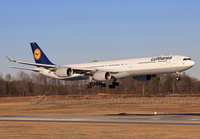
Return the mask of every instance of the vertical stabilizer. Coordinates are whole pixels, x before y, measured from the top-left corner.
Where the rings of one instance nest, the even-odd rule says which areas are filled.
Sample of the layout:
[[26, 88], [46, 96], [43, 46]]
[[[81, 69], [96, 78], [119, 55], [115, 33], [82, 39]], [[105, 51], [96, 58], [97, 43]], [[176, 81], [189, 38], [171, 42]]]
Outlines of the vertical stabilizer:
[[32, 42], [34, 43], [30, 43], [33, 53], [34, 58], [36, 63], [41, 64], [45, 64], [54, 65], [47, 57], [43, 52], [36, 42]]

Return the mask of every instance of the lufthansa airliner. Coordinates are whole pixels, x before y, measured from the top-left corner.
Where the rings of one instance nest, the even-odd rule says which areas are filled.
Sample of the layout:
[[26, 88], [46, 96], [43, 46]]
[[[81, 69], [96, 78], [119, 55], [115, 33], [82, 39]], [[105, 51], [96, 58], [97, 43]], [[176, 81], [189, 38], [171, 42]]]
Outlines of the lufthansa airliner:
[[128, 77], [132, 77], [136, 80], [141, 81], [148, 81], [155, 77], [158, 74], [173, 73], [177, 73], [177, 80], [181, 80], [181, 73], [186, 70], [194, 66], [195, 63], [190, 57], [179, 55], [155, 56], [151, 57], [139, 58], [127, 59], [107, 61], [98, 62], [98, 61], [87, 63], [74, 64], [66, 65], [57, 65], [52, 63], [37, 44], [38, 43], [34, 42], [30, 43], [35, 61], [35, 63], [26, 62], [13, 60], [6, 55], [9, 61], [27, 65], [36, 66], [36, 68], [30, 69], [31, 68], [12, 67], [10, 68], [29, 70], [31, 70], [50, 77], [63, 80], [88, 80], [89, 84], [86, 84], [86, 88], [91, 88], [96, 85], [99, 86], [106, 87], [105, 81], [109, 80], [113, 80], [112, 84], [109, 85], [109, 88], [114, 88], [120, 84], [116, 79], [120, 79]]

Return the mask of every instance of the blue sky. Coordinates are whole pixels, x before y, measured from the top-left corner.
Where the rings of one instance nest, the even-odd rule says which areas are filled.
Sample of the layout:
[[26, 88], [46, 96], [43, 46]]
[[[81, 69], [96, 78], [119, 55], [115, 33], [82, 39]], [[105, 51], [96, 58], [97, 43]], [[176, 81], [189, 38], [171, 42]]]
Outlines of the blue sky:
[[0, 0], [0, 71], [4, 76], [9, 73], [14, 76], [20, 70], [9, 69], [8, 66], [24, 66], [17, 64], [8, 62], [5, 56], [7, 55], [14, 59], [22, 61], [34, 62], [30, 46], [30, 42], [37, 42], [52, 62], [58, 64], [67, 64], [89, 62], [98, 59], [99, 61], [129, 58], [176, 54], [185, 55], [190, 57], [196, 62], [196, 66], [186, 72], [191, 76], [200, 79], [200, 75], [199, 71], [200, 67], [199, 61], [200, 57], [199, 53], [200, 51], [200, 0], [169, 0], [165, 1], [157, 0], [101, 0], [97, 1], [87, 0], [73, 0], [69, 1], [65, 0], [8, 0]]

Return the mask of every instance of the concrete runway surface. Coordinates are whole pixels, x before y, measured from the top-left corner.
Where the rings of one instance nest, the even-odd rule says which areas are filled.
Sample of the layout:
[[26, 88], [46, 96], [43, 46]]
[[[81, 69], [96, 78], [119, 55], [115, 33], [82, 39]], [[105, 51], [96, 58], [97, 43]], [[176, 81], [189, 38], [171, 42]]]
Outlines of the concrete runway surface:
[[94, 116], [96, 115], [88, 116], [4, 116], [0, 117], [0, 121], [7, 121], [36, 122], [65, 122], [84, 123], [113, 123], [132, 124], [166, 124], [185, 125], [200, 125], [200, 114], [152, 114], [130, 114], [120, 113], [122, 114], [112, 115], [113, 114], [107, 115], [100, 115]]

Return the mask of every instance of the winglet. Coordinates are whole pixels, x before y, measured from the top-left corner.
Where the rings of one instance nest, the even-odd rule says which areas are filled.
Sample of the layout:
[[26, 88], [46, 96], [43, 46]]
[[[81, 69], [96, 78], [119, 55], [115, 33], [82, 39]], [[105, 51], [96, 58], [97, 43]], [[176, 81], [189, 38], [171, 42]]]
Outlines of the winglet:
[[6, 57], [7, 59], [12, 62], [16, 62], [16, 60], [13, 60], [7, 56]]

